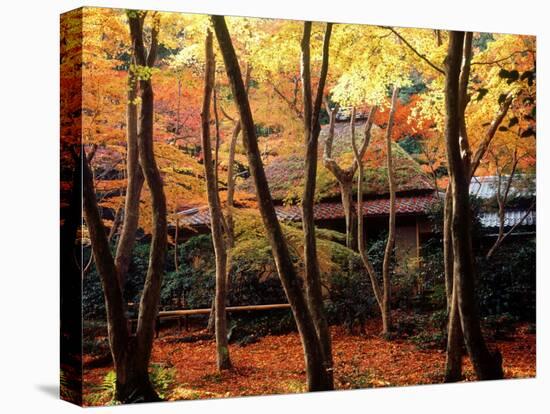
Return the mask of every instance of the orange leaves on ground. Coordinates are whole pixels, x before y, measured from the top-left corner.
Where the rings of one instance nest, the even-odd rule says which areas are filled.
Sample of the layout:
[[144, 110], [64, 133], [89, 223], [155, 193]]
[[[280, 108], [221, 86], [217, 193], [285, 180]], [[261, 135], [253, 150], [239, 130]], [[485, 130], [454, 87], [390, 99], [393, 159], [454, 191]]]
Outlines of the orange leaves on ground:
[[[201, 340], [189, 343], [180, 341], [186, 334], [175, 329], [167, 329], [162, 332], [160, 338], [155, 341], [151, 362], [164, 364], [175, 369], [176, 375], [173, 389], [169, 396], [169, 400], [214, 398], [304, 392], [306, 384], [302, 347], [297, 333], [261, 338], [258, 342], [244, 346], [230, 345], [234, 369], [220, 374], [216, 369], [215, 344], [214, 340]], [[349, 335], [342, 327], [332, 327], [335, 388], [340, 389], [363, 388], [442, 383], [445, 363], [445, 352], [440, 350], [419, 350], [412, 342], [405, 340], [386, 341], [378, 336], [380, 329], [378, 321], [370, 321], [367, 326], [367, 336]], [[490, 344], [498, 347], [503, 355], [505, 378], [521, 378], [532, 377], [536, 375], [535, 336], [520, 326], [511, 340]], [[85, 394], [93, 393], [93, 384], [99, 384], [109, 368], [85, 370]], [[466, 381], [475, 380], [471, 364], [465, 356], [464, 367]]]

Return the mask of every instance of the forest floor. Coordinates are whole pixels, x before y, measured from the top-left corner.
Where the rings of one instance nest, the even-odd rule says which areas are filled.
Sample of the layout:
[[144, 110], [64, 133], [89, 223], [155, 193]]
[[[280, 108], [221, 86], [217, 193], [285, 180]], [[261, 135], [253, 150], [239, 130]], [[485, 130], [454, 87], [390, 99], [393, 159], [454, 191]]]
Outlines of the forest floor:
[[[215, 342], [209, 339], [190, 342], [181, 341], [184, 337], [196, 332], [179, 331], [176, 327], [162, 330], [159, 338], [155, 340], [151, 361], [170, 370], [172, 377], [164, 398], [170, 400], [218, 398], [254, 395], [297, 393], [305, 391], [305, 374], [302, 347], [297, 333], [262, 337], [257, 342], [244, 346], [230, 345], [230, 353], [234, 369], [219, 374], [216, 369]], [[384, 340], [376, 333], [381, 330], [377, 321], [368, 321], [367, 334], [362, 336], [349, 334], [344, 328], [337, 326], [332, 327], [335, 388], [346, 389], [442, 383], [445, 363], [445, 352], [438, 349], [420, 349], [409, 339]], [[505, 378], [527, 378], [536, 376], [536, 345], [534, 333], [529, 333], [525, 325], [518, 325], [513, 333], [505, 340], [489, 342], [491, 348], [498, 347], [503, 356]], [[107, 367], [84, 369], [84, 397], [87, 405], [100, 405], [109, 402], [98, 394], [105, 377], [112, 367]], [[475, 379], [468, 357], [464, 357], [465, 382]], [[90, 357], [85, 355], [84, 362], [89, 362]]]

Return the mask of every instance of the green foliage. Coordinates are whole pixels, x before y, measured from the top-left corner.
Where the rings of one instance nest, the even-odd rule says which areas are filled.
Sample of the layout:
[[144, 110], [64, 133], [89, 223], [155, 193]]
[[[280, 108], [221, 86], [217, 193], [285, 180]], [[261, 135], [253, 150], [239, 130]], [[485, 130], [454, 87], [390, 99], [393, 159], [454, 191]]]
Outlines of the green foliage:
[[363, 265], [358, 255], [353, 255], [342, 255], [337, 258], [340, 264], [338, 271], [332, 273], [330, 280], [329, 296], [329, 300], [326, 306], [327, 314], [330, 323], [335, 324], [343, 324], [351, 333], [357, 325], [361, 330], [368, 317], [377, 313], [377, 305], [375, 301], [370, 280], [364, 270]]
[[133, 64], [130, 65], [130, 70], [133, 72], [137, 79], [146, 81], [151, 79], [151, 78], [153, 74], [154, 68], [148, 66], [144, 66]]
[[422, 151], [422, 145], [420, 141], [416, 136], [413, 135], [409, 135], [402, 139], [398, 142], [399, 146], [403, 149], [409, 154], [413, 155], [414, 154], [420, 154]]
[[420, 349], [438, 349], [443, 350], [446, 348], [447, 340], [447, 336], [445, 331], [421, 331], [416, 335], [412, 337], [412, 342]]
[[494, 340], [505, 340], [509, 339], [511, 334], [515, 333], [515, 324], [518, 320], [517, 317], [509, 313], [505, 313], [497, 315], [491, 315], [484, 318], [483, 322], [483, 326], [485, 333], [489, 335]]
[[536, 316], [536, 273], [535, 269], [536, 257], [536, 243], [535, 238], [524, 240], [507, 240], [494, 254], [491, 258], [487, 259], [483, 256], [477, 258], [476, 265], [478, 272], [478, 284], [477, 288], [482, 316], [508, 315], [514, 318], [527, 321], [534, 321]]
[[268, 335], [280, 335], [296, 331], [296, 325], [291, 310], [273, 310], [268, 313], [262, 312], [255, 313], [251, 312], [246, 315], [241, 314], [233, 316], [230, 320], [228, 331], [228, 337], [229, 341], [238, 345], [243, 346], [256, 342], [262, 337]]
[[115, 399], [116, 391], [116, 375], [115, 371], [109, 371], [104, 377], [101, 383], [93, 387], [93, 392], [87, 398], [89, 404], [94, 404], [113, 405], [117, 404]]
[[446, 327], [448, 318], [446, 309], [444, 309], [428, 313], [404, 313], [400, 312], [395, 322], [395, 335], [402, 338], [408, 338], [420, 349], [445, 349], [447, 340]]
[[[411, 84], [408, 86], [402, 86], [399, 90], [399, 98], [401, 102], [405, 105], [409, 103], [412, 96], [425, 92], [427, 90], [427, 86], [424, 79], [420, 74], [416, 72], [412, 72], [410, 78]], [[391, 97], [392, 92], [392, 88], [388, 87], [388, 97]]]
[[[163, 399], [167, 398], [174, 384], [175, 378], [175, 369], [166, 367], [165, 365], [159, 364], [151, 364], [149, 372], [150, 380], [159, 397]], [[99, 385], [94, 386], [94, 391], [88, 397], [88, 403], [94, 404], [111, 405], [116, 405], [120, 403], [115, 399], [116, 393], [116, 375], [115, 371], [111, 370], [104, 377], [102, 381]]]
[[210, 307], [215, 285], [215, 261], [211, 236], [210, 234], [204, 234], [192, 237], [184, 243], [178, 245], [178, 262], [179, 260], [178, 272], [173, 267], [173, 262], [171, 259], [167, 265], [169, 271], [165, 275], [161, 292], [161, 304], [165, 307], [182, 307], [183, 302], [187, 308], [206, 308]]
[[479, 33], [478, 35], [473, 37], [472, 42], [473, 47], [481, 49], [479, 50], [484, 52], [487, 48], [489, 43], [494, 40], [494, 35], [491, 33]]
[[176, 373], [174, 368], [170, 368], [162, 364], [152, 364], [150, 370], [150, 378], [152, 383], [160, 398], [164, 399], [167, 398], [174, 384], [175, 378]]

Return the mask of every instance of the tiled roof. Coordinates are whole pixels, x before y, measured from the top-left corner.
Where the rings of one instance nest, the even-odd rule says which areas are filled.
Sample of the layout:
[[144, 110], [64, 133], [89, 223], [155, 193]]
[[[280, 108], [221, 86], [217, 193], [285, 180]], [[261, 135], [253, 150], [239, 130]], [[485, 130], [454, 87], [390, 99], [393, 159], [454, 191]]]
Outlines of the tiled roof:
[[[433, 192], [432, 194], [396, 198], [396, 214], [422, 214], [428, 212], [439, 199]], [[321, 220], [342, 219], [345, 217], [343, 207], [340, 202], [324, 202], [314, 205], [314, 214], [315, 220]], [[389, 214], [390, 204], [388, 197], [379, 199], [365, 200], [363, 204], [364, 217], [384, 216]], [[295, 205], [286, 207], [276, 207], [277, 213], [280, 219], [291, 221], [299, 221], [301, 218], [301, 207]]]
[[[489, 199], [495, 197], [498, 189], [498, 176], [479, 176], [477, 177], [473, 177], [470, 184], [470, 194], [483, 199]], [[524, 198], [531, 198], [536, 196], [535, 185], [535, 177], [526, 175], [519, 175], [514, 176], [509, 196], [511, 197]], [[503, 193], [509, 176], [503, 176], [501, 182], [501, 188]]]
[[194, 208], [182, 211], [177, 213], [180, 224], [181, 223], [185, 226], [202, 226], [210, 224], [210, 215], [208, 207], [203, 207], [199, 208]]
[[[528, 215], [526, 210], [516, 210], [512, 211], [506, 211], [505, 214], [505, 222], [504, 220], [505, 227], [512, 227], [518, 223], [523, 219], [523, 222], [521, 222], [521, 226], [536, 226], [536, 212], [534, 211], [529, 212]], [[500, 226], [498, 213], [494, 212], [492, 213], [480, 213], [480, 219], [481, 225], [485, 228], [497, 228]], [[525, 219], [522, 218], [527, 214]]]
[[[397, 214], [425, 214], [439, 201], [435, 193], [421, 195], [404, 197], [396, 197], [396, 210]], [[340, 202], [322, 202], [314, 205], [314, 214], [315, 220], [327, 220], [342, 219], [345, 217], [343, 207]], [[200, 226], [209, 225], [210, 221], [210, 216], [207, 208], [197, 208], [179, 212], [179, 220], [182, 224], [190, 226]], [[384, 216], [389, 214], [389, 199], [385, 198], [365, 200], [363, 206], [364, 216], [369, 217]], [[290, 206], [275, 206], [278, 218], [282, 221], [301, 221], [301, 207], [296, 205]]]

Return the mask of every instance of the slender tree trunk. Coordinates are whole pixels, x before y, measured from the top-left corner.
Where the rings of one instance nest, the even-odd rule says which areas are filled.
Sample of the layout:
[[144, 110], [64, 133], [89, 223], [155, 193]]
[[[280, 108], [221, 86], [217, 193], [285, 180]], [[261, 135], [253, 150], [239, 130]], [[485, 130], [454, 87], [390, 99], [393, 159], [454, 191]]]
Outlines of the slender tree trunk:
[[143, 370], [143, 364], [137, 356], [137, 339], [130, 336], [127, 327], [127, 319], [125, 315], [125, 305], [118, 278], [118, 274], [98, 208], [91, 171], [87, 161], [83, 161], [83, 181], [84, 213], [86, 222], [93, 248], [94, 259], [102, 284], [105, 300], [108, 334], [111, 353], [117, 378], [116, 383], [116, 393], [115, 398], [123, 403], [150, 401], [157, 401], [158, 397], [150, 383], [147, 371], [147, 365]]
[[179, 137], [180, 131], [180, 122], [181, 104], [182, 80], [178, 73], [177, 88], [177, 96], [176, 117], [176, 122], [174, 136], [174, 144], [177, 144], [177, 141]]
[[353, 195], [353, 175], [350, 180], [344, 180], [339, 182], [341, 193], [341, 198], [345, 217], [346, 231], [346, 247], [353, 250], [357, 250], [357, 217], [354, 206]]
[[138, 116], [137, 95], [137, 84], [138, 80], [134, 70], [130, 69], [128, 74], [127, 117], [127, 186], [125, 198], [124, 219], [116, 251], [115, 262], [117, 268], [121, 289], [124, 290], [126, 277], [130, 263], [139, 223], [139, 209], [140, 197], [144, 181], [143, 173], [139, 162], [138, 139]]
[[[120, 226], [122, 219], [124, 210], [121, 206], [120, 208], [118, 208], [114, 218], [112, 226], [107, 237], [110, 245], [112, 242]], [[91, 251], [88, 262], [82, 271], [82, 275], [84, 276], [88, 273], [92, 266], [93, 260], [93, 254]]]
[[[231, 287], [231, 279], [232, 253], [235, 246], [235, 235], [233, 211], [234, 207], [235, 181], [235, 155], [238, 138], [241, 132], [241, 124], [239, 120], [235, 121], [230, 143], [228, 165], [227, 192], [227, 210], [226, 214], [227, 232], [226, 236], [227, 240], [228, 253], [227, 258], [227, 291], [229, 294]], [[245, 78], [245, 90], [248, 95], [252, 67], [247, 64]]]
[[[218, 186], [219, 180], [218, 176], [219, 166], [219, 150], [221, 142], [221, 137], [219, 127], [219, 120], [217, 106], [217, 95], [215, 81], [213, 81], [211, 97], [208, 99], [213, 99], [213, 106], [215, 130], [215, 137], [214, 156], [213, 160], [214, 166], [214, 178], [216, 198], [218, 199], [218, 203], [221, 207], [221, 203], [219, 200]], [[215, 293], [212, 301], [211, 310], [207, 326], [207, 331], [210, 335], [215, 334], [216, 328], [216, 317], [217, 313], [216, 311], [217, 293]], [[228, 227], [222, 212], [220, 211], [220, 219], [223, 231], [225, 231], [226, 235], [229, 233]], [[226, 258], [225, 268], [227, 277], [227, 263], [229, 255], [227, 253], [227, 245], [224, 244], [224, 254]], [[227, 304], [227, 288], [224, 293], [226, 297], [225, 303]], [[214, 75], [215, 77], [215, 70]]]
[[[156, 400], [158, 397], [150, 382], [148, 374], [148, 368], [152, 347], [167, 249], [167, 211], [162, 179], [155, 158], [153, 144], [153, 131], [154, 97], [151, 77], [139, 78], [141, 105], [139, 117], [138, 142], [139, 159], [152, 201], [152, 230], [149, 263], [140, 303], [135, 340], [131, 355], [133, 379], [129, 382], [131, 388], [118, 386], [118, 394], [123, 398], [133, 398], [134, 389], [143, 390], [144, 400]], [[154, 21], [152, 30], [150, 51], [146, 53], [143, 40], [143, 23], [144, 17], [129, 15], [130, 32], [132, 40], [133, 51], [136, 63], [140, 67], [153, 67], [156, 59], [159, 26], [158, 15], [154, 14]], [[121, 381], [117, 377], [117, 385]]]
[[311, 85], [310, 52], [311, 22], [305, 22], [303, 36], [301, 43], [302, 57], [301, 65], [304, 109], [304, 142], [306, 150], [305, 159], [305, 179], [302, 203], [302, 221], [304, 236], [304, 257], [306, 288], [306, 298], [321, 345], [326, 373], [326, 389], [333, 389], [332, 360], [332, 354], [330, 333], [324, 309], [321, 286], [321, 277], [318, 263], [314, 217], [314, 209], [317, 169], [318, 151], [318, 139], [320, 131], [319, 115], [328, 68], [328, 60], [329, 46], [332, 27], [332, 23], [327, 23], [324, 41], [321, 73], [315, 102], [313, 102]]
[[446, 61], [445, 98], [446, 106], [446, 139], [449, 168], [453, 192], [452, 241], [454, 258], [453, 275], [455, 280], [453, 284], [456, 291], [461, 324], [467, 349], [477, 376], [481, 380], [503, 378], [500, 354], [491, 355], [486, 345], [482, 335], [475, 293], [475, 280], [473, 258], [471, 242], [471, 224], [469, 196], [470, 166], [461, 156], [461, 143], [459, 142], [461, 126], [461, 108], [459, 83], [461, 62], [464, 43], [464, 32], [452, 32], [450, 34], [448, 53]]
[[452, 303], [453, 281], [453, 263], [452, 240], [452, 231], [451, 227], [452, 215], [452, 190], [451, 181], [448, 182], [444, 200], [443, 221], [443, 243], [444, 265], [445, 287], [446, 291], [447, 309], [449, 314]]
[[[136, 336], [129, 336], [124, 300], [118, 270], [112, 255], [99, 211], [95, 194], [92, 173], [87, 162], [83, 162], [83, 180], [84, 212], [93, 248], [94, 257], [103, 288], [106, 306], [109, 341], [116, 374], [116, 392], [115, 398], [123, 403], [151, 401], [160, 400], [149, 379], [148, 368], [151, 351], [166, 249], [166, 208], [161, 178], [154, 160], [152, 135], [153, 117], [153, 93], [150, 79], [140, 81], [142, 106], [139, 121], [139, 130], [137, 139], [140, 162], [153, 199], [153, 230], [149, 266], [140, 303]], [[138, 65], [151, 67], [155, 61], [158, 31], [158, 21], [153, 28], [150, 51], [146, 58], [142, 35], [144, 15], [134, 11], [128, 13], [129, 22], [134, 54]]]
[[458, 299], [454, 285], [453, 270], [454, 265], [452, 241], [452, 184], [450, 180], [447, 188], [444, 201], [444, 217], [443, 242], [444, 262], [445, 282], [447, 301], [447, 312], [448, 316], [445, 382], [456, 382], [460, 380], [462, 376], [462, 350], [463, 338], [458, 307]]
[[176, 272], [180, 271], [179, 270], [178, 251], [178, 246], [179, 226], [179, 220], [180, 219], [176, 218], [175, 226], [174, 245], [174, 267]]
[[[328, 97], [325, 101], [326, 110], [330, 117], [328, 135], [325, 141], [323, 157], [323, 161], [325, 168], [331, 172], [338, 182], [340, 187], [342, 204], [344, 212], [346, 227], [346, 247], [357, 251], [357, 219], [356, 212], [353, 201], [353, 185], [355, 173], [358, 167], [357, 161], [354, 161], [351, 167], [344, 169], [332, 158], [332, 150], [336, 118], [339, 109], [338, 105], [331, 109], [328, 102]], [[370, 117], [365, 126], [365, 139], [360, 151], [360, 158], [364, 157], [370, 138], [368, 140], [366, 135], [370, 134], [370, 129], [372, 125], [372, 121]], [[355, 118], [353, 115], [350, 120], [350, 127], [352, 136], [355, 132]], [[376, 112], [376, 107], [373, 107], [374, 111], [372, 115]]]
[[[516, 147], [510, 173], [507, 179], [504, 194], [501, 194], [502, 174], [503, 173], [499, 172], [498, 179], [497, 200], [499, 211], [499, 229], [498, 236], [494, 243], [489, 250], [486, 256], [487, 260], [491, 257], [501, 244], [507, 234], [504, 233], [505, 225], [505, 209], [511, 187], [516, 170], [519, 160], [517, 156], [517, 149]], [[525, 217], [519, 222], [521, 223]]]
[[521, 225], [535, 207], [536, 205], [536, 201], [533, 201], [530, 206], [519, 221], [511, 228], [505, 233], [502, 236], [492, 247], [490, 251], [489, 251], [487, 255], [487, 259], [491, 258], [492, 254], [499, 248], [502, 243], [509, 235], [513, 233], [517, 227]]
[[210, 139], [210, 111], [212, 92], [214, 87], [215, 65], [211, 31], [208, 30], [205, 43], [206, 57], [204, 95], [203, 105], [201, 114], [202, 140], [205, 173], [207, 188], [207, 193], [211, 219], [211, 230], [216, 261], [216, 281], [215, 306], [215, 331], [217, 354], [217, 366], [219, 371], [231, 368], [227, 336], [226, 303], [226, 264], [227, 255], [222, 226], [222, 212], [218, 192], [217, 178], [215, 172], [216, 167], [212, 158], [212, 151]]
[[327, 374], [323, 362], [323, 356], [313, 319], [300, 286], [299, 278], [293, 265], [288, 246], [277, 218], [270, 192], [258, 145], [255, 127], [239, 65], [227, 27], [223, 16], [211, 16], [212, 21], [224, 61], [227, 74], [241, 121], [243, 140], [256, 190], [259, 208], [273, 255], [277, 270], [294, 316], [303, 346], [307, 381], [309, 391], [321, 391], [327, 389], [325, 379]]
[[391, 317], [391, 291], [390, 268], [390, 264], [393, 253], [395, 242], [396, 218], [396, 189], [393, 164], [392, 149], [392, 133], [397, 100], [399, 91], [398, 87], [394, 87], [392, 97], [392, 101], [386, 133], [387, 161], [387, 165], [390, 201], [390, 207], [388, 229], [388, 235], [383, 262], [383, 268], [382, 272], [383, 282], [383, 308], [382, 312], [383, 332], [384, 335], [389, 335], [392, 328]]
[[129, 338], [121, 288], [118, 279], [118, 275], [98, 206], [94, 186], [92, 172], [86, 159], [82, 156], [83, 209], [85, 219], [93, 249], [93, 253], [97, 270], [101, 280], [104, 294], [107, 319], [108, 336], [113, 359], [116, 371], [122, 370], [128, 349]]
[[[384, 329], [387, 324], [388, 319], [385, 319], [384, 314], [385, 309], [384, 300], [384, 293], [377, 279], [377, 275], [368, 256], [364, 231], [363, 198], [364, 187], [363, 183], [364, 175], [364, 171], [363, 156], [370, 142], [371, 136], [371, 127], [378, 107], [373, 107], [370, 112], [365, 130], [364, 141], [362, 145], [362, 150], [359, 150], [356, 141], [354, 123], [352, 122], [351, 142], [355, 160], [358, 169], [357, 190], [357, 231], [358, 247], [361, 258], [369, 276], [373, 290], [375, 298], [381, 312], [383, 321], [383, 329], [382, 334], [385, 334]], [[352, 110], [352, 119], [355, 119], [355, 107]]]
[[[380, 309], [382, 320], [382, 336], [389, 337], [392, 328], [391, 321], [391, 289], [390, 266], [391, 258], [395, 241], [395, 218], [396, 214], [395, 205], [396, 198], [395, 193], [395, 180], [393, 171], [392, 148], [392, 133], [398, 93], [398, 88], [394, 88], [392, 96], [392, 102], [386, 132], [387, 160], [388, 177], [390, 197], [390, 208], [388, 234], [384, 256], [382, 274], [383, 286], [380, 288], [375, 271], [368, 257], [366, 250], [363, 219], [363, 184], [364, 168], [362, 158], [368, 146], [370, 139], [370, 126], [365, 131], [365, 140], [360, 151], [356, 144], [353, 120], [351, 137], [353, 151], [359, 170], [358, 178], [357, 201], [358, 233], [359, 249], [361, 257], [369, 275], [377, 303]], [[367, 126], [372, 123], [377, 107], [372, 107]], [[352, 109], [352, 120], [355, 118], [355, 108]]]
[[123, 207], [119, 207], [116, 211], [112, 226], [109, 232], [108, 237], [109, 242], [113, 241], [117, 233], [123, 219], [124, 212], [124, 208]]
[[234, 220], [233, 216], [235, 185], [235, 154], [237, 142], [241, 129], [240, 122], [237, 121], [234, 126], [231, 138], [229, 152], [228, 167], [227, 190], [227, 206], [226, 219], [228, 230], [227, 239], [228, 237], [228, 244], [230, 248], [234, 247]]
[[[346, 171], [341, 168], [332, 157], [332, 150], [336, 118], [339, 109], [338, 105], [331, 109], [329, 105], [328, 98], [325, 98], [325, 102], [326, 110], [329, 115], [329, 128], [328, 135], [325, 141], [323, 157], [324, 166], [331, 172], [338, 181], [341, 191], [341, 199], [344, 212], [346, 227], [346, 247], [356, 250], [357, 246], [356, 241], [356, 235], [355, 212], [353, 204], [353, 180], [356, 168], [353, 166]], [[351, 122], [352, 129], [354, 127], [354, 118]]]

